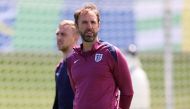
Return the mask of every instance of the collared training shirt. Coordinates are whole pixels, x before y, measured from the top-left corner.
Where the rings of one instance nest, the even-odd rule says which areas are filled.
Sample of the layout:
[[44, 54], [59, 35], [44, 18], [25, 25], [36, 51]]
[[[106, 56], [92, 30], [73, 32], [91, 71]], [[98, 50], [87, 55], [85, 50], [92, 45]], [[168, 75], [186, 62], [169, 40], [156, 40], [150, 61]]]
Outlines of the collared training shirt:
[[[67, 59], [69, 75], [71, 79], [73, 88], [75, 92], [75, 96], [74, 100], [73, 109], [116, 109], [118, 106], [118, 96], [117, 98], [118, 90], [119, 88], [120, 92], [120, 99], [119, 104], [122, 109], [128, 109], [132, 100], [133, 92], [132, 84], [130, 75], [127, 63], [124, 56], [121, 53], [119, 49], [107, 43], [100, 42], [96, 42], [93, 46], [92, 50], [87, 52], [83, 52], [82, 49], [82, 45], [79, 47], [74, 49], [74, 53]], [[108, 48], [110, 46], [114, 47], [116, 51], [117, 61], [117, 63], [114, 59]]]
[[67, 69], [66, 62], [64, 61], [60, 63], [57, 68], [55, 73], [56, 89], [56, 94], [54, 103], [53, 108], [54, 109], [73, 109], [73, 104], [74, 94], [72, 89], [71, 86], [68, 75], [67, 74]]

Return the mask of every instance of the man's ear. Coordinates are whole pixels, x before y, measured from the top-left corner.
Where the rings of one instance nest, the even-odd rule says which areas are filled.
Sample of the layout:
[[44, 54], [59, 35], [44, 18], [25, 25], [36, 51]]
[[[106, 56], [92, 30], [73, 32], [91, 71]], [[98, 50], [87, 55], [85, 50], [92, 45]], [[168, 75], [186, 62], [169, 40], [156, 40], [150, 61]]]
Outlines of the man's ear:
[[76, 28], [78, 29], [78, 24], [75, 23]]
[[99, 31], [100, 29], [100, 24], [101, 24], [99, 20], [98, 25]]

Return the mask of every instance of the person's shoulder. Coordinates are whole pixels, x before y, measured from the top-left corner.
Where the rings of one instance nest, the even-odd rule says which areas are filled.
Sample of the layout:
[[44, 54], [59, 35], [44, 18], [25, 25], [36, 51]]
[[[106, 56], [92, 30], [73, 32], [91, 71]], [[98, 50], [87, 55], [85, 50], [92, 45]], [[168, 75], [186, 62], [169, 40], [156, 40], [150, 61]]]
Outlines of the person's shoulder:
[[77, 57], [78, 53], [78, 52], [74, 50], [77, 48], [73, 48], [73, 50], [71, 54], [66, 57], [66, 62], [68, 66], [72, 65], [74, 61], [75, 61], [78, 56]]
[[100, 41], [102, 48], [107, 50], [108, 51], [120, 52], [120, 49], [116, 46], [108, 42], [104, 41]]
[[108, 42], [104, 41], [99, 40], [101, 41], [98, 43], [100, 43], [100, 47], [99, 48], [107, 50], [109, 50], [109, 48], [114, 48], [116, 47], [112, 44]]
[[55, 72], [57, 72], [63, 63], [63, 59], [61, 59], [56, 66]]
[[119, 49], [114, 45], [108, 42], [102, 41], [101, 42], [102, 47], [101, 47], [104, 52], [104, 54], [105, 52], [107, 56], [112, 58], [112, 60], [113, 58], [116, 63], [117, 61], [117, 52], [119, 52]]
[[78, 45], [74, 47], [73, 48], [73, 53], [74, 55], [81, 52], [82, 51], [81, 47], [82, 49], [82, 44], [81, 44], [79, 45]]
[[78, 52], [74, 50], [73, 49], [72, 53], [69, 54], [66, 59], [67, 60], [73, 59], [75, 56], [76, 54], [77, 56]]
[[74, 55], [78, 54], [81, 50], [79, 46], [74, 46], [76, 47], [73, 47], [72, 51], [68, 54], [70, 55], [67, 55], [66, 59], [70, 59], [74, 57]]
[[102, 45], [110, 46], [114, 46], [114, 45], [106, 41], [101, 40], [98, 42]]

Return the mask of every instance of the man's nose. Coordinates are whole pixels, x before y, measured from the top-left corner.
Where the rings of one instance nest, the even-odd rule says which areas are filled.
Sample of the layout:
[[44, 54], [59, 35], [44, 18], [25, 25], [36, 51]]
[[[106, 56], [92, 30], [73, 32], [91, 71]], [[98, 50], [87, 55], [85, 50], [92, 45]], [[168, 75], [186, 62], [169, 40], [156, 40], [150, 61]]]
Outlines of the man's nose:
[[57, 36], [58, 41], [59, 40], [61, 39], [61, 35], [59, 33]]
[[89, 22], [87, 26], [90, 30], [92, 28], [92, 24], [90, 23]]

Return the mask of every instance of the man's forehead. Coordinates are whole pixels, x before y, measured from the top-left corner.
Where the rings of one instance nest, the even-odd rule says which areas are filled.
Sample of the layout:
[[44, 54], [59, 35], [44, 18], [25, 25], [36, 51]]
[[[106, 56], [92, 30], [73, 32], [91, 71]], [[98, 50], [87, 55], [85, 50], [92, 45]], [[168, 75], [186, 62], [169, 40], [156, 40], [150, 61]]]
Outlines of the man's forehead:
[[[80, 14], [79, 19], [81, 20], [97, 20], [97, 17], [95, 13], [93, 12], [87, 12], [89, 13], [84, 13]], [[91, 19], [89, 19], [89, 18], [90, 18]]]
[[63, 27], [59, 27], [58, 29], [57, 27], [56, 33], [61, 32], [59, 31], [63, 32], [68, 31], [68, 28]]
[[72, 27], [69, 25], [63, 25], [59, 26], [58, 30], [61, 31], [68, 31], [72, 30]]
[[95, 15], [96, 17], [96, 13], [94, 11], [87, 9], [85, 10], [84, 10], [79, 14], [83, 16], [86, 15]]

